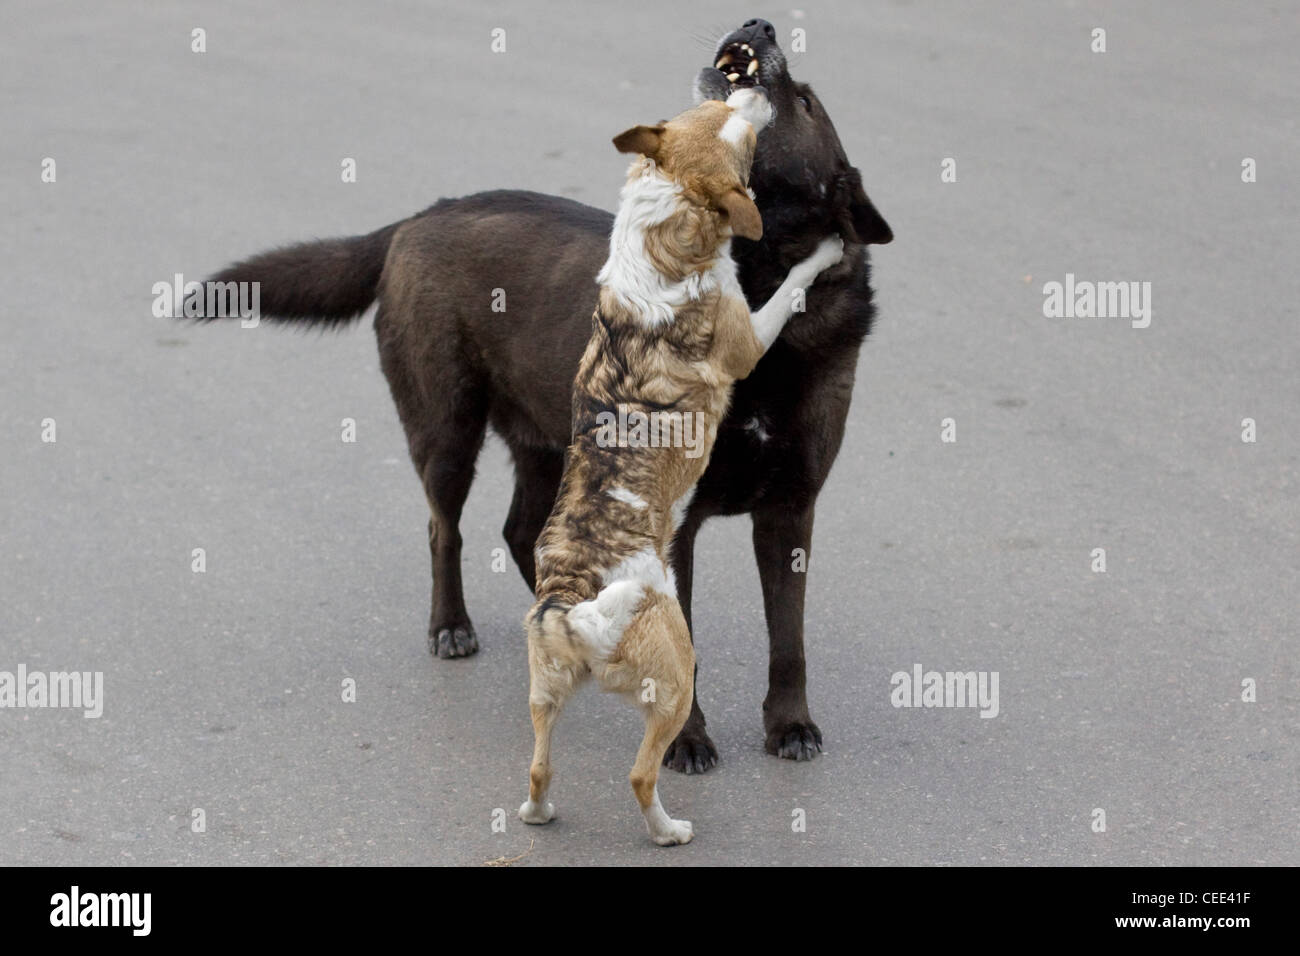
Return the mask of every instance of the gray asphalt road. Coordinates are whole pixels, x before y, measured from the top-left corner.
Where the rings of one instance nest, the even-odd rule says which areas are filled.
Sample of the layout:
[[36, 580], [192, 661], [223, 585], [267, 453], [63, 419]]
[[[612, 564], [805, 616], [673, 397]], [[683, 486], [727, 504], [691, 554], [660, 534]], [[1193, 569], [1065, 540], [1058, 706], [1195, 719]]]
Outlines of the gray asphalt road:
[[[1297, 14], [1285, 4], [809, 3], [803, 11], [678, 2], [635, 6], [240, 3], [8, 3], [0, 69], [3, 322], [0, 326], [0, 671], [103, 671], [103, 717], [56, 709], [0, 709], [0, 864], [472, 864], [526, 853], [525, 864], [1292, 864], [1300, 862], [1296, 595], [1300, 590], [1297, 501]], [[662, 780], [665, 805], [696, 824], [696, 842], [670, 851], [649, 845], [625, 781], [640, 730], [630, 708], [591, 689], [574, 701], [558, 732], [557, 823], [537, 830], [517, 822], [531, 748], [520, 619], [530, 600], [519, 574], [491, 569], [510, 494], [505, 453], [488, 446], [464, 521], [466, 589], [484, 650], [468, 662], [428, 658], [426, 511], [366, 323], [337, 335], [185, 326], [152, 316], [153, 283], [203, 273], [274, 243], [371, 230], [444, 197], [502, 185], [541, 189], [612, 209], [625, 163], [608, 144], [618, 130], [677, 112], [719, 33], [756, 14], [807, 37], [791, 71], [816, 86], [897, 241], [875, 252], [881, 319], [862, 356], [848, 436], [821, 503], [809, 588], [810, 696], [828, 751], [808, 765], [762, 754], [766, 642], [746, 520], [716, 521], [701, 535], [696, 608], [703, 704], [723, 761], [711, 774]], [[999, 673], [1000, 713], [892, 707], [891, 674], [923, 668]], [[1151, 282], [1151, 326], [1116, 318], [1045, 318], [1043, 284], [1078, 280]], [[207, 29], [207, 53], [191, 53], [191, 28]], [[341, 183], [342, 158], [357, 160], [357, 183]], [[340, 441], [341, 419], [356, 419], [357, 442]], [[1107, 53], [1091, 52], [1093, 27], [1106, 29]], [[957, 182], [941, 182], [943, 159], [956, 160]], [[193, 548], [206, 550], [206, 573], [191, 571]], [[43, 158], [56, 160], [56, 182], [41, 182]], [[1243, 158], [1256, 160], [1257, 182], [1242, 182]], [[506, 53], [489, 49], [496, 27], [506, 29]], [[1242, 419], [1256, 421], [1257, 442], [1242, 442]]]

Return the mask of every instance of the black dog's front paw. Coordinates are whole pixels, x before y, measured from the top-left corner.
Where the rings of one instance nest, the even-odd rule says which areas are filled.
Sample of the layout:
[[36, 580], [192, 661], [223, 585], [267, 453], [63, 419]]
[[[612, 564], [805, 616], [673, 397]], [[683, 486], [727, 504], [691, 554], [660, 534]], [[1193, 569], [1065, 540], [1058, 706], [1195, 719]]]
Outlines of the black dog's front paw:
[[431, 627], [428, 636], [429, 653], [440, 658], [453, 658], [470, 656], [478, 651], [478, 642], [472, 625], [467, 622], [459, 625], [443, 627]]
[[769, 728], [766, 733], [765, 748], [767, 753], [786, 759], [804, 761], [813, 760], [822, 749], [823, 738], [820, 730], [809, 718], [782, 722]]
[[693, 728], [689, 721], [666, 751], [663, 765], [677, 772], [689, 774], [703, 773], [715, 766], [718, 760], [718, 751], [703, 727]]

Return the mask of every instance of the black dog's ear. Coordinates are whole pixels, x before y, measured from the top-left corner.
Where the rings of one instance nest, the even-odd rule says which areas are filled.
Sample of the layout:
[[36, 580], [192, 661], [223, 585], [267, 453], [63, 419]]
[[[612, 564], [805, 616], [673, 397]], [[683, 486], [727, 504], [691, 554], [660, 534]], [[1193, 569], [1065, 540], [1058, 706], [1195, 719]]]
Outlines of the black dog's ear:
[[864, 190], [859, 169], [851, 167], [837, 179], [835, 206], [841, 233], [845, 241], [866, 244], [887, 244], [893, 240], [892, 230], [874, 206]]
[[637, 126], [625, 131], [614, 138], [613, 143], [620, 153], [637, 153], [652, 159], [656, 158], [664, 129], [664, 123], [653, 127], [642, 125]]

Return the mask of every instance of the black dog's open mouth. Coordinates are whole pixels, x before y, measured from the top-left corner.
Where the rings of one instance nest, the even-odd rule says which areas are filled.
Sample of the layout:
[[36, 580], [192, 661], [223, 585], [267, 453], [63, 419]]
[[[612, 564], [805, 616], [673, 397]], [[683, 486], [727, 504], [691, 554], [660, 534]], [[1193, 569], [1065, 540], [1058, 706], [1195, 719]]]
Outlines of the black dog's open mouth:
[[726, 46], [720, 53], [714, 65], [726, 78], [730, 84], [732, 90], [756, 86], [759, 82], [759, 61], [754, 49], [747, 43], [735, 42]]

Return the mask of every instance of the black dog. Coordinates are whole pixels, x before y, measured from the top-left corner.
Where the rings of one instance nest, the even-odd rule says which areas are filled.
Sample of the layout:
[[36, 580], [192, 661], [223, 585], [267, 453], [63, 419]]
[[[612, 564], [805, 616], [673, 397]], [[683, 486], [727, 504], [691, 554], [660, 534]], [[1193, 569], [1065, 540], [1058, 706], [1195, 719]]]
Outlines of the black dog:
[[[520, 191], [496, 191], [440, 202], [423, 213], [365, 236], [308, 243], [265, 253], [230, 267], [210, 282], [260, 282], [262, 316], [330, 325], [350, 321], [379, 299], [375, 323], [383, 367], [429, 501], [433, 584], [429, 646], [440, 658], [473, 654], [478, 644], [462, 596], [459, 523], [487, 426], [502, 436], [513, 454], [517, 480], [504, 534], [527, 584], [534, 587], [534, 544], [554, 502], [569, 438], [571, 386], [589, 335], [596, 274], [607, 255], [612, 215], [565, 199]], [[791, 79], [770, 23], [752, 19], [720, 41], [714, 63], [695, 82], [698, 98], [724, 99], [735, 87], [760, 84], [768, 91], [777, 117], [761, 137], [750, 181], [765, 224], [761, 242], [735, 239], [733, 248], [747, 300], [760, 306], [827, 233], [837, 230], [846, 242], [844, 260], [808, 289], [805, 314], [796, 315], [752, 375], [737, 384], [710, 463], [675, 540], [673, 557], [681, 605], [689, 623], [694, 539], [703, 521], [714, 515], [750, 513], [769, 633], [769, 689], [763, 705], [767, 752], [794, 759], [812, 759], [823, 738], [810, 716], [806, 701], [803, 626], [805, 574], [793, 569], [795, 548], [810, 553], [815, 501], [841, 446], [860, 346], [874, 317], [866, 244], [890, 242], [892, 233], [863, 190], [859, 172], [849, 163], [830, 119], [810, 88]], [[717, 755], [697, 702], [664, 762], [678, 771], [701, 772], [714, 764]], [[506, 312], [491, 309], [496, 290], [505, 290]]]

